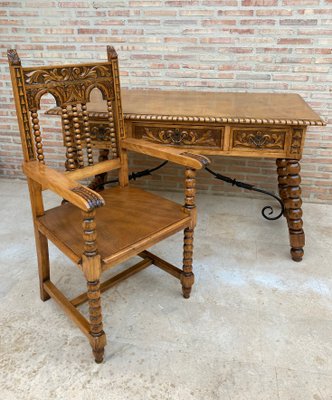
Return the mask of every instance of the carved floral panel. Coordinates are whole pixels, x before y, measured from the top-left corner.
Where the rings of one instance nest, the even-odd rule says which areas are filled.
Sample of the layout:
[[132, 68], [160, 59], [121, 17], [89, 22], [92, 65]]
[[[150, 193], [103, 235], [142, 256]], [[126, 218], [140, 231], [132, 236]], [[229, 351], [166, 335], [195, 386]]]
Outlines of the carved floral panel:
[[40, 108], [40, 99], [45, 93], [49, 93], [53, 95], [58, 106], [64, 106], [70, 104], [81, 103], [85, 103], [89, 101], [90, 92], [94, 88], [98, 88], [101, 92], [104, 99], [114, 99], [112, 64], [105, 64], [105, 65], [54, 67], [44, 67], [33, 70], [30, 69], [24, 70], [24, 78], [26, 86], [26, 90], [29, 109], [31, 110]]
[[141, 138], [157, 143], [178, 146], [190, 146], [213, 147], [221, 147], [223, 132], [221, 128], [208, 128], [204, 127], [200, 128], [194, 128], [182, 126], [178, 127], [169, 126], [167, 127], [142, 126], [136, 125], [134, 128], [134, 137]]
[[232, 147], [235, 148], [265, 149], [278, 150], [283, 150], [285, 146], [286, 130], [278, 129], [268, 129], [264, 128], [260, 129], [240, 128], [234, 128], [232, 131]]

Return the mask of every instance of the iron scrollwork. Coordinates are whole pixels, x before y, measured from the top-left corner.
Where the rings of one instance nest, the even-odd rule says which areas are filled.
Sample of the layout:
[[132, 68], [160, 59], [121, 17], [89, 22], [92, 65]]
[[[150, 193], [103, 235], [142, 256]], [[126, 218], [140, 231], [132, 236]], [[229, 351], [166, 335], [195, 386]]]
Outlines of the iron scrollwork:
[[272, 193], [262, 189], [257, 188], [253, 185], [233, 179], [215, 172], [207, 167], [205, 167], [205, 170], [214, 176], [216, 179], [221, 180], [234, 186], [248, 190], [254, 191], [265, 194], [272, 197], [277, 200], [281, 208], [280, 213], [274, 216], [270, 216], [274, 213], [273, 207], [269, 205], [264, 207], [261, 211], [263, 217], [268, 220], [276, 220], [280, 218], [284, 213], [285, 208], [283, 202], [279, 197]]
[[[265, 194], [275, 199], [279, 203], [281, 210], [277, 215], [273, 216], [274, 210], [272, 206], [268, 205], [263, 207], [261, 213], [264, 218], [268, 220], [277, 220], [283, 215], [285, 210], [283, 202], [278, 196], [272, 193], [262, 189], [257, 188], [253, 185], [244, 182], [238, 181], [229, 177], [217, 173], [205, 166], [205, 170], [214, 176], [216, 179], [221, 180], [234, 186], [248, 190], [255, 191], [260, 193]], [[165, 161], [158, 166], [153, 168], [131, 173], [129, 176], [129, 180], [135, 180], [142, 177], [151, 175], [155, 171], [159, 170], [169, 162]], [[118, 178], [104, 182], [97, 183], [95, 182], [92, 188], [95, 190], [102, 190], [106, 184], [118, 183]]]

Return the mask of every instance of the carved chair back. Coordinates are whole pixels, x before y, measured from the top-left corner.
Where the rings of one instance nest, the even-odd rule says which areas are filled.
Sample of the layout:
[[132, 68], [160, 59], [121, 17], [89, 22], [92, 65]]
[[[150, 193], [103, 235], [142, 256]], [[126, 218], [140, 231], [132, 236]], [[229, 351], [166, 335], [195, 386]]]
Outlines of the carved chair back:
[[46, 162], [43, 147], [43, 136], [38, 113], [42, 96], [48, 93], [54, 97], [57, 106], [61, 108], [63, 138], [66, 149], [66, 169], [70, 171], [94, 165], [93, 148], [91, 138], [90, 117], [87, 107], [90, 97], [91, 91], [96, 88], [100, 91], [107, 105], [108, 123], [105, 130], [109, 136], [105, 144], [110, 151], [113, 159], [120, 158], [120, 151], [119, 140], [124, 137], [124, 126], [121, 103], [118, 62], [117, 55], [113, 47], [107, 46], [108, 62], [35, 67], [23, 68], [20, 60], [15, 50], [9, 50], [8, 55], [18, 118], [25, 161], [37, 160], [42, 163]]

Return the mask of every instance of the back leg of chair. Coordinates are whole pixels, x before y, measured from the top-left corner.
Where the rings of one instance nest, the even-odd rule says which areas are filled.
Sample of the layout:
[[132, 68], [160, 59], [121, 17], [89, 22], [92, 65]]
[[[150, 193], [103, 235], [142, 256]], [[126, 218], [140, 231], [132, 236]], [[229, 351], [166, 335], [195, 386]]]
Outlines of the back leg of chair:
[[38, 265], [39, 276], [40, 288], [40, 296], [42, 301], [46, 301], [50, 298], [49, 294], [45, 291], [43, 286], [44, 282], [49, 281], [50, 279], [50, 268], [49, 261], [48, 242], [47, 238], [35, 228], [35, 238], [37, 251]]
[[50, 298], [49, 294], [44, 290], [44, 282], [45, 282], [50, 280], [50, 267], [49, 260], [48, 241], [46, 237], [38, 230], [37, 223], [37, 217], [44, 215], [44, 209], [42, 197], [42, 187], [37, 183], [29, 179], [28, 180], [32, 210], [35, 234], [35, 240], [37, 253], [38, 265], [39, 278], [40, 288], [40, 294], [41, 300], [45, 301]]

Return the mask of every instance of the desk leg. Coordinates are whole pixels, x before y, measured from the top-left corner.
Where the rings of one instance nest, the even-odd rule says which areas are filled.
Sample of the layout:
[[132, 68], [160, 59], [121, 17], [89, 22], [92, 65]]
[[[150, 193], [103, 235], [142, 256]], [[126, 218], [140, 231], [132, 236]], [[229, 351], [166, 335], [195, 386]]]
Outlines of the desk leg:
[[277, 159], [276, 162], [277, 166], [279, 195], [283, 202], [285, 207], [284, 215], [287, 220], [289, 230], [291, 251], [291, 256], [294, 261], [301, 261], [304, 253], [303, 249], [305, 242], [305, 237], [303, 229], [302, 212], [301, 205], [302, 205], [300, 184], [301, 180], [300, 175], [300, 165], [298, 160]]
[[301, 182], [300, 171], [300, 165], [299, 160], [293, 159], [287, 159], [287, 191], [288, 197], [285, 201], [286, 215], [288, 223], [290, 239], [291, 253], [292, 259], [297, 262], [301, 261], [304, 254], [303, 248], [305, 244], [305, 235], [303, 229], [302, 212], [301, 208], [302, 204], [300, 182]]
[[[287, 160], [285, 159], [277, 159], [276, 162], [277, 166], [278, 182], [279, 195], [281, 199], [283, 201], [284, 207], [288, 197], [288, 181], [287, 164]], [[286, 207], [284, 213], [284, 215], [287, 219], [288, 220]]]

